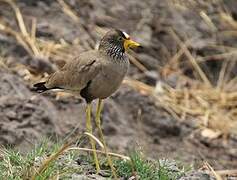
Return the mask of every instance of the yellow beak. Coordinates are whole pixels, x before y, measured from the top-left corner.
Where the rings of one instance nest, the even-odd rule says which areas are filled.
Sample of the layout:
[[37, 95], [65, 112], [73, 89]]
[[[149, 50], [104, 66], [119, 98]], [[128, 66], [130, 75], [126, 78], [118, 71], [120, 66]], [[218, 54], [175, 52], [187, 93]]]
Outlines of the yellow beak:
[[124, 47], [126, 51], [127, 50], [130, 48], [135, 48], [141, 46], [140, 44], [130, 39], [125, 39], [124, 43]]

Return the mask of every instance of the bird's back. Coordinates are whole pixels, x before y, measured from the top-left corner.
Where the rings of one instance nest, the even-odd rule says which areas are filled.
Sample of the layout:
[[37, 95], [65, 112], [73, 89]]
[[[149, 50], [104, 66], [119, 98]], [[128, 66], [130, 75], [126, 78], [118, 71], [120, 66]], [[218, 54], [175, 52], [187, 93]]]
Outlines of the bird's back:
[[56, 72], [51, 75], [50, 76], [46, 82], [45, 86], [50, 89], [51, 88], [55, 88], [55, 87], [68, 90], [75, 91], [79, 91], [85, 87], [89, 81], [95, 77], [98, 72], [100, 65], [100, 60], [98, 57], [98, 51], [94, 50], [93, 50], [82, 53], [75, 58], [73, 59], [69, 62], [65, 64], [63, 68]]

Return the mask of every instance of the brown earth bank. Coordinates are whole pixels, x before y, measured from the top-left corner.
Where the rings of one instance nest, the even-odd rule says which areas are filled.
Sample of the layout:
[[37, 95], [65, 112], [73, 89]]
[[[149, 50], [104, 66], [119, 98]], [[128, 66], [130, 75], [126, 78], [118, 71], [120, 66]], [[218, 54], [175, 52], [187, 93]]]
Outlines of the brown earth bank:
[[[125, 2], [121, 0], [117, 1], [113, 0], [109, 1], [103, 0], [94, 1], [82, 0], [71, 0], [67, 2], [79, 18], [76, 22], [64, 12], [58, 2], [50, 0], [41, 1], [19, 0], [17, 4], [21, 10], [26, 22], [30, 22], [33, 16], [37, 19], [36, 36], [58, 42], [62, 39], [70, 44], [75, 44], [75, 38], [79, 39], [78, 44], [70, 52], [75, 55], [84, 50], [95, 48], [101, 36], [98, 32], [108, 28], [118, 28], [127, 31], [136, 41], [141, 42], [144, 48], [136, 52], [135, 56], [144, 65], [146, 72], [136, 66], [131, 65], [129, 76], [154, 86], [157, 81], [164, 81], [172, 86], [176, 84], [178, 73], [164, 79], [160, 70], [173, 55], [177, 52], [178, 46], [166, 29], [173, 28], [182, 39], [191, 39], [188, 48], [199, 57], [215, 54], [223, 49], [208, 49], [207, 43], [222, 44], [236, 48], [236, 36], [224, 36], [212, 30], [202, 19], [199, 15], [199, 11], [203, 9], [212, 18], [217, 30], [224, 30], [229, 28], [219, 20], [219, 8], [227, 8], [233, 17], [237, 19], [237, 1], [231, 0], [221, 2], [217, 1], [190, 3], [190, 8], [186, 8], [180, 3], [171, 1], [153, 0], [144, 1], [130, 0]], [[122, 86], [112, 97], [105, 100], [102, 118], [102, 124], [107, 143], [111, 149], [117, 152], [125, 153], [134, 148], [139, 148], [151, 158], [169, 158], [200, 167], [203, 161], [207, 161], [216, 169], [232, 169], [237, 167], [237, 136], [231, 133], [227, 139], [221, 137], [213, 139], [203, 137], [194, 116], [184, 121], [177, 120], [161, 107], [157, 106], [154, 99], [148, 95], [137, 91], [126, 85]], [[11, 145], [23, 151], [30, 149], [34, 143], [46, 136], [56, 140], [66, 138], [74, 129], [76, 134], [82, 134], [85, 129], [85, 103], [80, 99], [73, 97], [62, 98], [56, 99], [55, 93], [50, 93], [39, 95], [31, 91], [32, 81], [26, 80], [24, 71], [14, 68], [14, 64], [22, 64], [30, 68], [34, 75], [38, 77], [45, 72], [51, 73], [67, 60], [62, 58], [33, 58], [8, 34], [0, 33], [0, 50], [1, 56], [7, 58], [6, 62], [10, 68], [1, 68], [0, 73], [0, 143], [4, 145]], [[6, 3], [0, 2], [0, 18], [17, 30], [14, 14]], [[210, 61], [201, 65], [211, 80], [215, 84], [221, 66], [220, 62]], [[191, 77], [195, 76], [188, 65], [184, 71]], [[230, 73], [233, 78], [237, 72], [235, 66]]]

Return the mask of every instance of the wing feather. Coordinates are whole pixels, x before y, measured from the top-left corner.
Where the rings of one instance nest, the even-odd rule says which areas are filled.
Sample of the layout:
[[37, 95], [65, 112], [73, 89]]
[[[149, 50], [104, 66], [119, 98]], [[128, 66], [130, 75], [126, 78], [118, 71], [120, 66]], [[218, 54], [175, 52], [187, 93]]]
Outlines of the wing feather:
[[96, 52], [92, 51], [90, 51], [81, 54], [73, 60], [68, 63], [60, 70], [51, 75], [46, 83], [46, 87], [49, 88], [58, 87], [63, 89], [72, 90], [74, 91], [77, 90], [79, 91], [85, 87], [89, 81], [95, 78], [95, 77], [98, 73], [100, 69], [101, 65]]

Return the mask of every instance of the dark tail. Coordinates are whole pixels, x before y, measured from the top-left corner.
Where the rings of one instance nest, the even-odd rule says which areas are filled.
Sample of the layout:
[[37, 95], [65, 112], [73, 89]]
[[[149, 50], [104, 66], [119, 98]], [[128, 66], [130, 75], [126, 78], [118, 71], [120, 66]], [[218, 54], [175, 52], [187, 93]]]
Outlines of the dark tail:
[[49, 90], [45, 85], [46, 82], [39, 82], [41, 83], [37, 83], [33, 85], [34, 88], [33, 89], [34, 91], [39, 92], [43, 92]]

